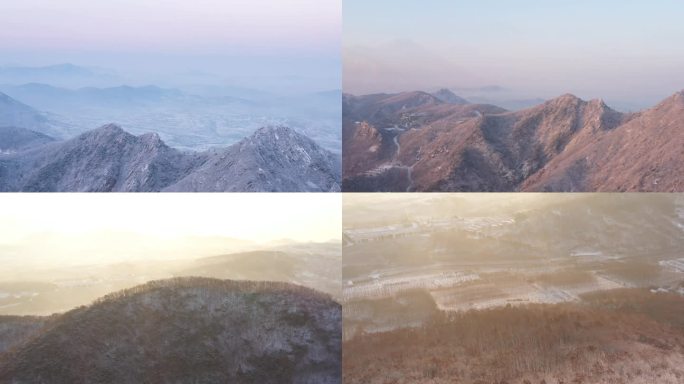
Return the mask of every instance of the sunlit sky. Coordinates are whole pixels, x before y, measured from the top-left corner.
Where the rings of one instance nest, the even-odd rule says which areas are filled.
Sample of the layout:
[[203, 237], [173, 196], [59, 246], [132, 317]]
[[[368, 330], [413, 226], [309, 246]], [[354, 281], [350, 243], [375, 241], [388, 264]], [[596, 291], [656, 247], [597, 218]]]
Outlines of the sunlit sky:
[[5, 274], [86, 265], [105, 265], [119, 262], [185, 260], [256, 249], [266, 249], [293, 242], [323, 242], [333, 240], [339, 241], [341, 234], [341, 197], [337, 194], [9, 194], [2, 196], [0, 215], [0, 263], [5, 268], [0, 273], [0, 279], [7, 278]]
[[165, 238], [196, 236], [229, 237], [261, 243], [283, 239], [290, 239], [298, 241], [326, 241], [340, 238], [341, 224], [341, 197], [337, 194], [244, 194], [7, 194], [2, 197], [2, 208], [0, 212], [0, 244], [19, 241], [38, 233], [81, 235], [106, 231], [127, 232]]
[[74, 0], [24, 0], [20, 1], [0, 1], [0, 23], [2, 30], [0, 37], [0, 65], [40, 66], [70, 62], [78, 65], [103, 67], [120, 71], [139, 69], [162, 71], [207, 70], [224, 75], [238, 75], [304, 76], [308, 74], [339, 78], [341, 27], [341, 0]]
[[681, 47], [684, 29], [681, 17], [684, 13], [684, 2], [673, 0], [642, 1], [638, 0], [522, 0], [518, 1], [498, 0], [431, 0], [421, 1], [399, 0], [345, 0], [343, 14], [343, 89], [352, 93], [365, 93], [448, 87], [477, 87], [496, 85], [513, 90], [521, 97], [554, 97], [570, 91], [584, 98], [604, 98], [608, 101], [646, 105], [660, 100], [684, 88], [684, 51]]

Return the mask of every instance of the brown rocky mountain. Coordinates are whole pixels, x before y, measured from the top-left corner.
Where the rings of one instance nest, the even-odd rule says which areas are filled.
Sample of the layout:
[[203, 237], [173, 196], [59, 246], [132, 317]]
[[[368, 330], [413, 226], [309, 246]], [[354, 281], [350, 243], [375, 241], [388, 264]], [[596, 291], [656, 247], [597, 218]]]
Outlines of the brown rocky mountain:
[[408, 132], [425, 128], [441, 121], [447, 121], [458, 124], [483, 114], [506, 112], [502, 108], [485, 104], [454, 104], [443, 101], [433, 95], [418, 91], [395, 94], [377, 94], [361, 96], [343, 95], [343, 173], [346, 184], [345, 190], [405, 190], [410, 187], [410, 168], [398, 159], [402, 152], [400, 140]]
[[565, 151], [551, 161], [542, 169], [523, 183], [520, 189], [532, 191], [544, 190], [557, 191], [573, 190], [590, 191], [643, 191], [676, 192], [684, 191], [684, 109], [684, 91], [677, 93], [663, 101], [653, 108], [642, 111], [626, 119], [624, 123], [614, 129], [608, 124], [604, 124], [605, 129], [599, 131], [569, 151]]
[[448, 104], [419, 92], [393, 95], [346, 96], [343, 106], [344, 131], [343, 190], [351, 191], [684, 191], [684, 176], [680, 165], [684, 160], [684, 93], [677, 93], [653, 108], [632, 114], [623, 114], [612, 109], [600, 100], [585, 101], [568, 94], [524, 110], [509, 113], [495, 106], [470, 104], [460, 105]]

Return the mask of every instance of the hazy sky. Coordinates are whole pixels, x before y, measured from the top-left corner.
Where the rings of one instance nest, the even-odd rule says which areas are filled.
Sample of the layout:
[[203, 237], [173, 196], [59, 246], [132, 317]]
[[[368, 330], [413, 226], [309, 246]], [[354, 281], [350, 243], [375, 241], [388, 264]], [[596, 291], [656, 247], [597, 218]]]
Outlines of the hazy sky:
[[218, 71], [225, 75], [232, 74], [287, 76], [307, 75], [339, 78], [341, 27], [341, 0], [58, 0], [0, 1], [0, 48], [2, 64], [43, 65], [70, 62], [77, 64], [128, 69], [143, 67], [148, 70], [166, 71], [181, 70], [203, 70]]
[[343, 88], [350, 93], [365, 93], [441, 87], [475, 87], [498, 85], [513, 90], [520, 97], [554, 97], [569, 91], [585, 98], [600, 97], [618, 102], [641, 104], [655, 102], [684, 88], [684, 51], [681, 42], [684, 37], [684, 24], [681, 20], [684, 10], [684, 2], [676, 0], [604, 0], [600, 1], [582, 0], [480, 0], [476, 1], [446, 0], [411, 1], [407, 0], [345, 0], [343, 14]]
[[236, 194], [40, 194], [10, 194], [3, 196], [0, 214], [0, 261], [6, 267], [10, 264], [25, 264], [58, 260], [65, 263], [82, 264], [136, 259], [191, 258], [234, 251], [234, 238], [262, 244], [287, 239], [301, 242], [339, 240], [341, 236], [341, 196], [337, 194]]
[[301, 241], [324, 241], [340, 238], [341, 197], [332, 194], [260, 194], [55, 194], [37, 195], [9, 194], [3, 197], [3, 208], [0, 214], [0, 244], [10, 239], [20, 239], [28, 234], [46, 231], [57, 234], [89, 233], [104, 230], [135, 232], [139, 234], [170, 237], [185, 236], [224, 236], [259, 242], [265, 242], [286, 238]]

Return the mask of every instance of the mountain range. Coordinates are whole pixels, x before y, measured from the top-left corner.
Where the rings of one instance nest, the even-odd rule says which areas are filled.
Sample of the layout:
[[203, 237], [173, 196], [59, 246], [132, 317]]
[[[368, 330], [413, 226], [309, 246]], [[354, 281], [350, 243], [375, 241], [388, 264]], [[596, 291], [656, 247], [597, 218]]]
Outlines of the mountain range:
[[121, 86], [100, 88], [96, 87], [84, 87], [76, 89], [63, 88], [39, 83], [28, 83], [19, 85], [6, 85], [0, 86], [0, 90], [13, 98], [40, 110], [67, 110], [83, 108], [115, 108], [148, 107], [156, 103], [167, 102], [189, 103], [190, 102], [199, 101], [200, 97], [194, 97], [177, 89], [169, 89], [151, 85], [134, 87], [125, 85]]
[[247, 89], [216, 86], [161, 87], [152, 83], [137, 85], [118, 83], [108, 86], [56, 86], [49, 82], [7, 83], [0, 82], [0, 97], [13, 102], [0, 102], [0, 126], [16, 126], [37, 131], [59, 139], [68, 139], [92, 129], [113, 122], [120, 124], [132, 133], [137, 135], [155, 131], [166, 143], [175, 148], [193, 150], [202, 150], [233, 144], [262, 126], [277, 125], [288, 126], [315, 140], [318, 144], [336, 154], [341, 154], [341, 90], [297, 94], [281, 95]]
[[347, 191], [540, 191], [572, 192], [587, 191], [619, 192], [624, 191], [652, 191], [667, 192], [684, 191], [684, 172], [680, 166], [684, 161], [684, 92], [678, 92], [652, 108], [635, 113], [622, 113], [610, 108], [601, 100], [584, 101], [568, 93], [530, 108], [511, 112], [489, 104], [472, 104], [446, 90], [442, 90], [433, 95], [423, 92], [411, 92], [357, 96], [345, 94], [343, 98], [343, 189]]
[[90, 305], [47, 317], [0, 317], [0, 383], [161, 383], [184, 382], [219, 383], [231, 382], [248, 383], [313, 383], [332, 384], [341, 382], [341, 306], [326, 295], [310, 289], [285, 283], [220, 280], [206, 278], [187, 277], [155, 281], [104, 296]]
[[341, 297], [342, 284], [340, 267], [341, 255], [340, 243], [335, 242], [330, 243], [292, 244], [277, 247], [273, 249], [248, 251], [206, 257], [195, 260], [188, 265], [183, 265], [176, 274], [180, 275], [201, 276], [223, 279], [248, 280], [262, 280], [288, 282], [309, 287], [328, 294], [337, 299]]
[[19, 84], [35, 82], [48, 82], [63, 86], [85, 86], [88, 84], [109, 84], [114, 83], [120, 80], [118, 75], [112, 71], [100, 68], [84, 67], [69, 63], [58, 64], [42, 66], [0, 66], [0, 84]]
[[117, 125], [110, 124], [64, 141], [56, 140], [40, 133], [14, 127], [0, 128], [0, 187], [0, 191], [116, 191], [122, 192], [177, 191], [187, 192], [196, 191], [312, 191], [323, 192], [339, 190], [340, 157], [320, 147], [310, 139], [286, 127], [266, 127], [258, 130], [250, 136], [226, 148], [197, 152], [182, 151], [169, 147], [154, 133], [135, 136], [126, 132]]

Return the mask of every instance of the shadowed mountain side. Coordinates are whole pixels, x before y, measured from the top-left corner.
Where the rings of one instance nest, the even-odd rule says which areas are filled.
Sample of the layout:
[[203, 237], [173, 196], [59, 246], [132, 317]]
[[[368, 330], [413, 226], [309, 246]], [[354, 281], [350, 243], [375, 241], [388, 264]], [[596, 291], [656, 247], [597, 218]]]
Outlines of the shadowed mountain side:
[[120, 127], [110, 124], [63, 142], [55, 142], [0, 156], [0, 191], [125, 191], [129, 192], [162, 191], [339, 191], [339, 158], [305, 137], [286, 127], [268, 127], [260, 129], [251, 136], [223, 150], [213, 150], [205, 152], [183, 152], [169, 147], [154, 133], [135, 136], [123, 131]]
[[39, 330], [51, 319], [50, 317], [30, 316], [0, 316], [0, 357], [2, 353], [11, 349], [15, 346], [21, 343]]
[[8, 153], [22, 150], [48, 143], [53, 142], [54, 139], [41, 133], [29, 130], [8, 126], [10, 127], [0, 127], [0, 153]]
[[191, 382], [214, 383], [234, 382], [249, 383], [340, 383], [341, 307], [328, 296], [310, 289], [285, 283], [237, 281], [187, 277], [156, 281], [105, 296], [89, 306], [77, 308], [49, 321], [45, 326], [0, 356], [0, 381], [18, 383], [50, 382], [55, 383], [140, 383]]
[[0, 127], [25, 127], [35, 131], [40, 132], [56, 137], [60, 137], [64, 130], [65, 124], [54, 121], [47, 115], [0, 92]]

